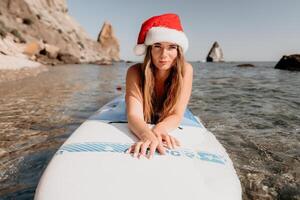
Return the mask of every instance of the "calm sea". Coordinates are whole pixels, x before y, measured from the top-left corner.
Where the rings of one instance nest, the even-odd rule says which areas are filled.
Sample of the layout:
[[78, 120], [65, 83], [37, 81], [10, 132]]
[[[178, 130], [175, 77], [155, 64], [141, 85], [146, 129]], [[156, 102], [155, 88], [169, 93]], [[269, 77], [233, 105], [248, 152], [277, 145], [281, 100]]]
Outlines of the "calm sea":
[[[193, 90], [189, 106], [194, 114], [200, 117], [204, 124], [219, 140], [225, 147], [234, 163], [243, 187], [243, 199], [300, 199], [300, 73], [273, 69], [276, 62], [249, 62], [256, 67], [242, 68], [235, 66], [242, 63], [198, 63], [193, 63], [194, 71]], [[50, 67], [48, 72], [44, 72], [35, 77], [31, 77], [20, 80], [0, 83], [0, 199], [33, 199], [35, 189], [39, 179], [48, 162], [59, 147], [79, 125], [109, 100], [123, 93], [125, 88], [125, 74], [129, 64], [123, 63], [117, 63], [112, 66], [82, 65], [66, 65], [54, 67]]]

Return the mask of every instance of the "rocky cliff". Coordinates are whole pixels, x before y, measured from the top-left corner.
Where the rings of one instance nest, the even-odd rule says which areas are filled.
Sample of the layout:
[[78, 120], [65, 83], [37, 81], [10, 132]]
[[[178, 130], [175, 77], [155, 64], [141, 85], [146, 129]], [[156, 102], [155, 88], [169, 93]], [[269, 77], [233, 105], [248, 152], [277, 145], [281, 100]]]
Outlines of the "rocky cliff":
[[206, 61], [209, 62], [224, 62], [223, 52], [219, 44], [217, 43], [219, 42], [214, 42], [214, 43], [211, 48], [207, 56]]
[[[103, 44], [91, 39], [83, 29], [68, 13], [67, 5], [65, 0], [0, 0], [0, 55], [5, 56], [13, 56], [18, 58], [27, 59], [45, 64], [72, 63], [108, 63], [119, 60], [119, 45], [116, 39], [112, 40], [108, 40]], [[106, 37], [115, 38], [115, 36], [109, 36], [109, 33], [113, 33], [111, 26], [110, 28], [111, 31], [106, 33]], [[113, 41], [113, 45], [110, 47], [110, 41]]]

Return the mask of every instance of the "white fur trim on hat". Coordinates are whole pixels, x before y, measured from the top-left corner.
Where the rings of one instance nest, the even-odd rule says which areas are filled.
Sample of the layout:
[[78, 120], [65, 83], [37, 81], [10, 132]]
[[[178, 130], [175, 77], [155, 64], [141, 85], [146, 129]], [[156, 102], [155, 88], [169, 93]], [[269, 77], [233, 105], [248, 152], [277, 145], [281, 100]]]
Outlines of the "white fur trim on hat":
[[139, 44], [135, 46], [134, 49], [134, 53], [139, 56], [140, 56], [146, 53], [146, 48], [148, 47], [144, 44]]
[[[169, 42], [177, 44], [182, 47], [184, 53], [186, 52], [189, 46], [189, 43], [187, 38], [184, 32], [173, 29], [162, 27], [152, 27], [148, 32], [145, 41], [144, 46], [147, 45], [151, 45], [158, 42]], [[144, 54], [140, 54], [138, 55], [142, 55]], [[141, 44], [137, 45], [138, 46]]]
[[142, 55], [146, 53], [146, 47], [155, 43], [162, 42], [169, 42], [177, 44], [182, 47], [184, 54], [187, 50], [189, 45], [188, 40], [184, 32], [176, 30], [177, 29], [172, 29], [164, 27], [152, 27], [148, 32], [146, 36], [144, 44], [139, 44], [135, 46], [134, 51], [136, 55]]
[[184, 32], [173, 29], [168, 28], [164, 27], [152, 27], [148, 32], [145, 41], [145, 45], [151, 45], [158, 42], [168, 42], [175, 43], [182, 47], [184, 52], [187, 50], [188, 46], [188, 40]]

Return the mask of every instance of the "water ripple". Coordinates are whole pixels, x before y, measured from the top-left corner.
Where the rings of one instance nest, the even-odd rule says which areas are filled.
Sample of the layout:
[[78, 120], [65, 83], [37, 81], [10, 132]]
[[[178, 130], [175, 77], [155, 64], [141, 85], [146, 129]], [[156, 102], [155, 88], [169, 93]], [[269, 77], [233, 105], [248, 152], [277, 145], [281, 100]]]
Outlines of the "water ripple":
[[[192, 63], [194, 68], [194, 78], [192, 95], [189, 106], [194, 114], [198, 115], [209, 130], [213, 132], [229, 153], [237, 171], [243, 187], [243, 199], [295, 199], [300, 197], [300, 122], [300, 73], [272, 69], [275, 63], [269, 62], [254, 62], [255, 68], [241, 68], [235, 67], [238, 63]], [[46, 72], [42, 72], [38, 76], [17, 81], [5, 82], [0, 82], [0, 199], [32, 199], [39, 178], [43, 170], [56, 150], [81, 123], [105, 103], [123, 92], [125, 87], [125, 73], [128, 66], [124, 63], [117, 63], [113, 66], [81, 65], [65, 65], [51, 68]], [[115, 89], [121, 87], [121, 91]]]

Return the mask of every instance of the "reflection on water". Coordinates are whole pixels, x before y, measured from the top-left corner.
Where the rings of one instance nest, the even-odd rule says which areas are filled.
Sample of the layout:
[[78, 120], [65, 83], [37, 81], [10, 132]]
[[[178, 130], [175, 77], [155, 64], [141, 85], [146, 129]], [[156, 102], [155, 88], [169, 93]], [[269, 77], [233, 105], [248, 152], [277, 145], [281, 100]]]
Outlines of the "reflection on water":
[[56, 150], [69, 135], [69, 134], [102, 105], [115, 96], [121, 94], [114, 88], [124, 85], [124, 74], [126, 70], [125, 65], [119, 64], [113, 66], [81, 65], [67, 65], [50, 68], [48, 72], [44, 72], [37, 76], [13, 82], [0, 83], [0, 158], [0, 197], [23, 199], [31, 199], [38, 181], [43, 169]]
[[193, 94], [191, 101], [190, 106], [195, 113], [199, 114], [208, 129], [214, 133], [227, 150], [234, 163], [242, 183], [244, 194], [244, 199], [293, 199], [300, 198], [300, 183], [299, 179], [300, 171], [300, 114], [300, 89], [300, 73], [277, 70], [272, 69], [275, 63], [253, 63], [258, 67], [254, 68], [243, 68], [233, 67], [237, 64], [229, 63], [218, 64], [210, 63], [199, 64], [194, 81]]
[[[253, 63], [257, 68], [243, 68], [233, 67], [238, 63], [193, 63], [194, 71], [193, 93], [189, 105], [193, 112], [201, 118], [207, 128], [214, 133], [227, 150], [234, 163], [242, 183], [244, 194], [244, 199], [293, 199], [300, 198], [299, 174], [300, 170], [300, 127], [299, 123], [300, 119], [300, 73], [272, 69], [275, 63]], [[87, 118], [108, 101], [124, 92], [124, 80], [127, 67], [125, 63], [118, 63], [113, 66], [81, 65], [67, 65], [50, 68], [48, 72], [44, 72], [35, 77], [12, 82], [0, 83], [0, 199], [32, 199], [39, 178], [43, 170], [57, 149], [70, 134], [74, 130]], [[115, 90], [121, 86], [122, 91]]]

